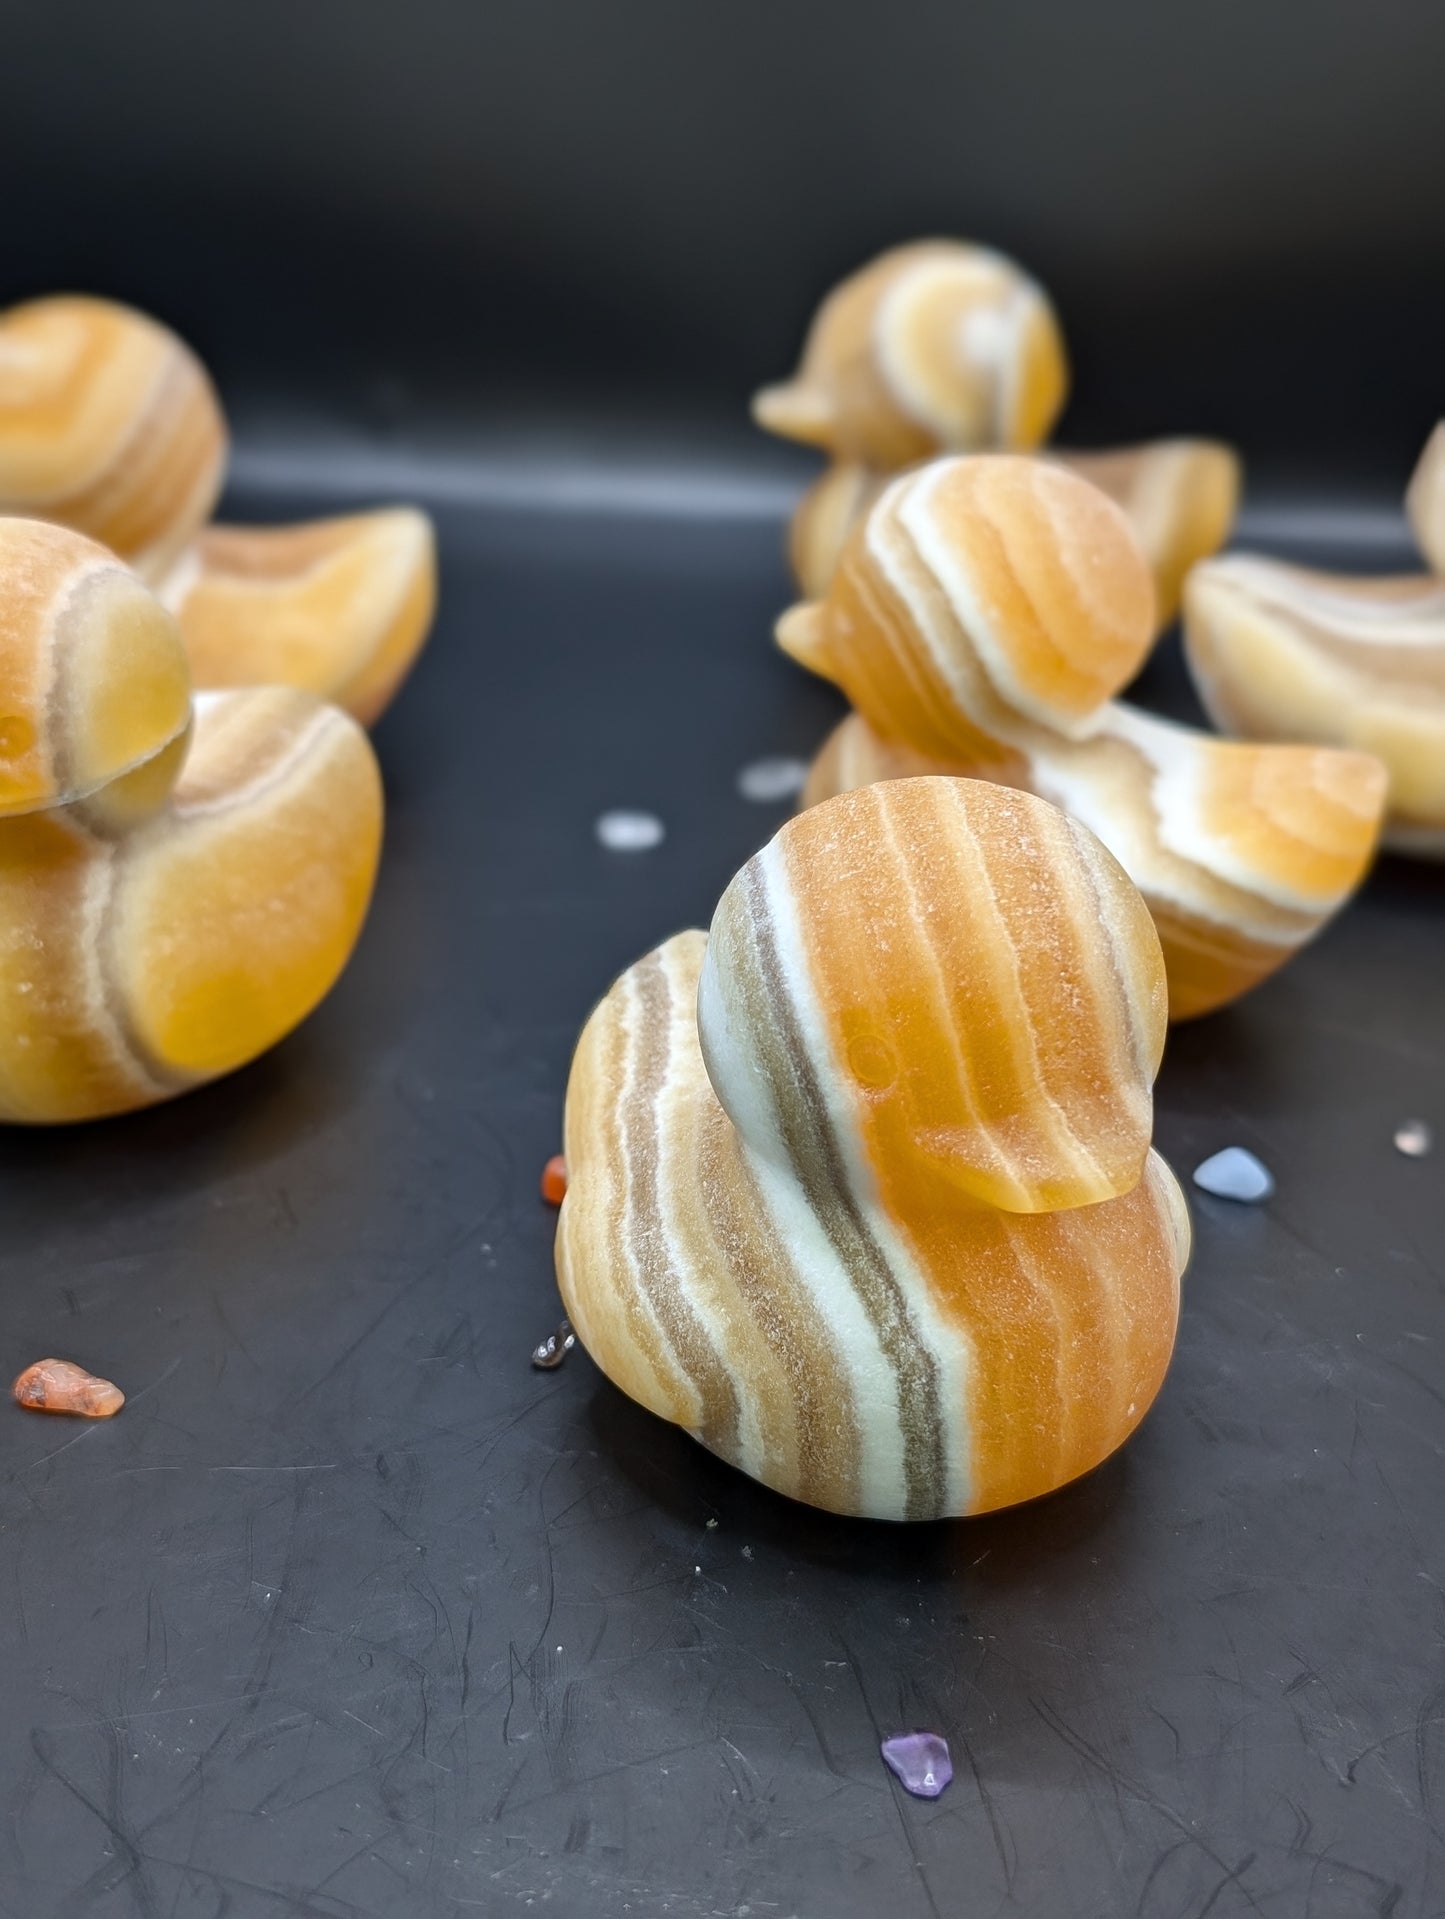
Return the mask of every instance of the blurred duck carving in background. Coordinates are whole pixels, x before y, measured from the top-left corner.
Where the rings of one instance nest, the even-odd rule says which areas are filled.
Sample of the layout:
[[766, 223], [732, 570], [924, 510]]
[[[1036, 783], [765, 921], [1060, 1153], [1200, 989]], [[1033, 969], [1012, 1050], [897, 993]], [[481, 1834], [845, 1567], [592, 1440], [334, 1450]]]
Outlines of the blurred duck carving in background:
[[1445, 859], [1445, 576], [1445, 425], [1440, 424], [1425, 447], [1407, 491], [1406, 508], [1415, 539], [1432, 573], [1356, 578], [1239, 552], [1195, 567], [1185, 593], [1185, 653], [1201, 701], [1220, 730], [1246, 738], [1299, 740], [1366, 749], [1385, 763], [1389, 782], [1389, 811], [1383, 840], [1391, 850]]
[[277, 683], [300, 688], [345, 707], [366, 725], [378, 718], [408, 672], [428, 633], [436, 601], [434, 539], [428, 516], [409, 508], [394, 508], [292, 527], [264, 528], [208, 525], [224, 480], [228, 435], [215, 389], [195, 354], [169, 329], [126, 306], [85, 296], [38, 299], [0, 314], [0, 513], [54, 521], [107, 546], [137, 572], [177, 617], [195, 684], [203, 689]]
[[780, 646], [801, 664], [840, 685], [856, 710], [823, 745], [804, 793], [805, 806], [875, 781], [915, 774], [959, 773], [1029, 790], [1078, 818], [1110, 849], [1145, 898], [1163, 943], [1172, 1019], [1192, 1017], [1226, 1004], [1283, 965], [1349, 897], [1371, 863], [1384, 807], [1385, 769], [1368, 754], [1298, 745], [1243, 745], [1156, 717], [1115, 699], [1146, 657], [1154, 635], [1154, 592], [1149, 569], [1124, 511], [1077, 474], [1023, 455], [981, 455], [937, 460], [894, 479], [849, 538], [826, 596], [785, 612], [776, 629]]
[[[835, 288], [819, 306], [798, 369], [790, 381], [760, 390], [753, 403], [754, 418], [768, 431], [824, 449], [833, 462], [795, 509], [789, 554], [799, 586], [810, 600], [825, 593], [847, 537], [896, 471], [941, 453], [1038, 450], [1048, 438], [1067, 395], [1070, 374], [1060, 324], [1042, 287], [1013, 261], [987, 247], [937, 239], [890, 249]], [[1090, 454], [1049, 449], [1045, 456], [1080, 472], [1125, 508], [1155, 577], [1155, 620], [1160, 630], [1174, 618], [1188, 567], [1223, 544], [1233, 522], [1240, 486], [1240, 463], [1231, 448], [1206, 439], [1170, 439]]]
[[192, 697], [185, 650], [175, 619], [115, 555], [74, 531], [35, 521], [0, 519], [0, 1121], [39, 1123], [91, 1119], [150, 1105], [239, 1067], [274, 1045], [325, 997], [346, 963], [365, 919], [380, 851], [383, 792], [365, 731], [343, 711], [293, 687], [248, 688]]

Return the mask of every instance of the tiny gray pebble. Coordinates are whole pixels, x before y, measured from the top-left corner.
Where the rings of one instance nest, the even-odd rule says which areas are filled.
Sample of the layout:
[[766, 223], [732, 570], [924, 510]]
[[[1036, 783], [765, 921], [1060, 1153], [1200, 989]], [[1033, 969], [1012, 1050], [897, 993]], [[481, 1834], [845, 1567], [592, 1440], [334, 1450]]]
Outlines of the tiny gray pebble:
[[655, 815], [642, 811], [619, 809], [601, 814], [594, 823], [594, 832], [601, 845], [611, 851], [634, 852], [649, 850], [659, 845], [665, 837], [664, 823]]
[[1230, 1146], [1211, 1156], [1194, 1169], [1193, 1180], [1197, 1187], [1215, 1196], [1251, 1203], [1267, 1199], [1275, 1191], [1275, 1182], [1268, 1168], [1252, 1153], [1242, 1147]]
[[531, 1359], [533, 1367], [543, 1370], [553, 1370], [560, 1366], [576, 1345], [576, 1337], [568, 1319], [563, 1319], [554, 1333], [548, 1335], [532, 1352]]
[[1401, 1123], [1393, 1136], [1393, 1142], [1400, 1154], [1419, 1159], [1429, 1154], [1433, 1147], [1433, 1134], [1428, 1122], [1412, 1119]]
[[760, 804], [771, 804], [795, 797], [802, 792], [808, 778], [808, 767], [802, 760], [785, 757], [764, 757], [743, 767], [737, 775], [737, 790], [743, 799]]

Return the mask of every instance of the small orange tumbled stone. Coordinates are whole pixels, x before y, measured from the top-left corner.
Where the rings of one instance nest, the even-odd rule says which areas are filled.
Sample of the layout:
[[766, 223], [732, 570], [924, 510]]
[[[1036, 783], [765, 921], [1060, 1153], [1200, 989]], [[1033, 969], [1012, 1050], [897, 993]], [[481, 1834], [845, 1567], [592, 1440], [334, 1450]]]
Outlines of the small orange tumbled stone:
[[567, 1170], [564, 1156], [559, 1154], [551, 1157], [544, 1166], [540, 1187], [542, 1199], [549, 1205], [560, 1206], [567, 1193]]
[[92, 1418], [108, 1418], [118, 1412], [125, 1403], [125, 1395], [113, 1382], [92, 1374], [74, 1363], [52, 1357], [35, 1362], [19, 1375], [12, 1388], [14, 1399], [22, 1407], [43, 1412], [69, 1414]]

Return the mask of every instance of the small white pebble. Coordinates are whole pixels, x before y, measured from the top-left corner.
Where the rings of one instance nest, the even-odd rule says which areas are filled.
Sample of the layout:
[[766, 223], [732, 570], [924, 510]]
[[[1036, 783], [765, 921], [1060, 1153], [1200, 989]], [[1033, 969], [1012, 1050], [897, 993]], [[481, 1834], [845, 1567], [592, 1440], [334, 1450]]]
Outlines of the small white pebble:
[[802, 792], [808, 778], [808, 767], [804, 761], [787, 757], [765, 757], [752, 762], [742, 768], [737, 775], [736, 786], [741, 797], [751, 802], [762, 804], [773, 804], [795, 797]]
[[1230, 1146], [1206, 1159], [1193, 1172], [1193, 1182], [1202, 1190], [1216, 1196], [1247, 1203], [1257, 1202], [1268, 1198], [1275, 1191], [1275, 1182], [1268, 1168], [1252, 1153], [1242, 1147]]
[[1428, 1123], [1422, 1120], [1414, 1119], [1402, 1122], [1393, 1135], [1393, 1142], [1397, 1150], [1403, 1155], [1414, 1158], [1421, 1158], [1429, 1154], [1433, 1147], [1433, 1132]]
[[661, 844], [665, 836], [664, 824], [657, 816], [643, 811], [613, 810], [600, 815], [594, 823], [594, 832], [599, 843], [610, 851], [633, 852], [649, 850]]

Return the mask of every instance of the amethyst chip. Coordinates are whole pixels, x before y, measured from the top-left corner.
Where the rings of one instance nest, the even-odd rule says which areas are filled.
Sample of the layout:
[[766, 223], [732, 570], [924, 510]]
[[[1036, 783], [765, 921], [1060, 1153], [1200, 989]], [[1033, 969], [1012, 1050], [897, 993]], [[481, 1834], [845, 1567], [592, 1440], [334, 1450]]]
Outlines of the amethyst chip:
[[948, 1745], [944, 1737], [930, 1732], [911, 1732], [892, 1736], [882, 1741], [880, 1750], [884, 1760], [906, 1790], [915, 1796], [931, 1799], [938, 1797], [953, 1778], [953, 1768]]

